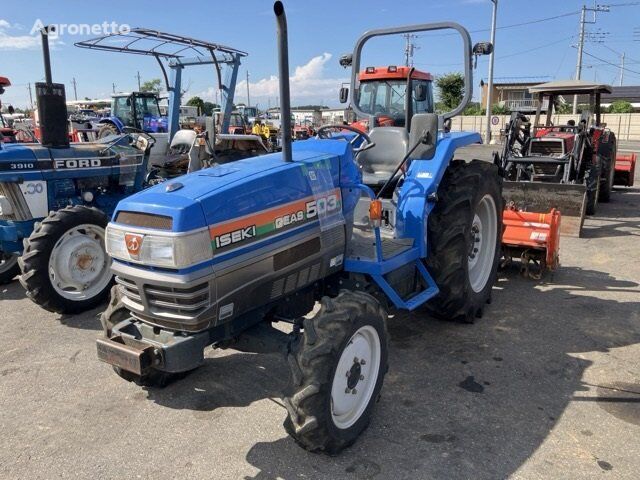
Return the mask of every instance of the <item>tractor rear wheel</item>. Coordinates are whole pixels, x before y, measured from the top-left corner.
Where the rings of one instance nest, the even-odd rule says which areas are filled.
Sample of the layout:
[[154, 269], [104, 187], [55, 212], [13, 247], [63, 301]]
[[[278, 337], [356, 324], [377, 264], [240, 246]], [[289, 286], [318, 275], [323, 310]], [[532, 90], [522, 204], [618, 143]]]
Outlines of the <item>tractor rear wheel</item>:
[[18, 261], [18, 254], [10, 254], [0, 251], [0, 285], [8, 283], [12, 281], [20, 272]]
[[386, 322], [387, 315], [376, 299], [365, 293], [342, 290], [336, 298], [324, 297], [321, 301], [321, 308], [315, 316], [304, 320], [304, 332], [292, 342], [287, 359], [291, 369], [291, 384], [284, 401], [288, 411], [288, 416], [284, 424], [286, 430], [304, 449], [334, 454], [352, 444], [368, 425], [388, 368], [388, 353]]
[[[147, 387], [163, 388], [174, 381], [184, 377], [191, 372], [171, 373], [163, 372], [153, 369], [145, 375], [141, 376], [112, 365], [112, 367], [115, 373], [126, 381], [132, 382], [140, 386]], [[122, 301], [122, 296], [120, 288], [115, 284], [111, 289], [109, 302], [106, 310], [101, 314], [100, 319], [104, 333], [107, 338], [111, 337], [113, 327], [119, 323], [131, 317], [131, 314]]]
[[484, 306], [490, 302], [492, 288], [496, 278], [501, 246], [503, 204], [502, 193], [502, 180], [495, 165], [477, 160], [467, 163], [457, 160], [449, 165], [438, 189], [438, 200], [428, 220], [428, 240], [429, 252], [426, 265], [441, 292], [426, 305], [427, 311], [435, 317], [471, 323], [482, 315]]
[[100, 139], [106, 137], [110, 135], [116, 135], [121, 133], [115, 125], [111, 123], [105, 123], [98, 131], [98, 139]]
[[92, 308], [103, 302], [107, 297], [112, 280], [110, 269], [111, 262], [105, 250], [105, 229], [108, 222], [107, 216], [97, 208], [82, 206], [70, 206], [54, 212], [37, 224], [29, 238], [24, 240], [24, 251], [19, 261], [21, 271], [20, 282], [26, 290], [29, 298], [46, 310], [57, 313], [78, 313]]

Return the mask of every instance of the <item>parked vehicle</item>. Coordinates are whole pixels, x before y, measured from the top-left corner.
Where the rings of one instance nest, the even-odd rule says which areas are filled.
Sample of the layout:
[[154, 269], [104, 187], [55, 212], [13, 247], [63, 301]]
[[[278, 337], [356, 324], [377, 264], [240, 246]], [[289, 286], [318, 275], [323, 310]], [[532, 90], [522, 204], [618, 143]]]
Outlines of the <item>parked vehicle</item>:
[[[550, 82], [532, 87], [528, 90], [539, 97], [538, 107], [533, 124], [522, 113], [513, 113], [506, 129], [506, 139], [503, 150], [502, 159], [505, 176], [505, 198], [520, 210], [538, 212], [547, 212], [552, 208], [559, 210], [562, 216], [561, 233], [565, 235], [580, 236], [585, 214], [591, 215], [595, 213], [598, 201], [609, 202], [614, 178], [617, 147], [616, 135], [605, 125], [601, 123], [600, 104], [601, 93], [611, 93], [611, 87], [581, 80]], [[588, 96], [590, 108], [583, 110], [578, 123], [563, 125], [552, 125], [553, 110], [560, 96], [569, 97], [574, 95]], [[548, 99], [548, 109], [543, 114], [542, 107], [544, 98]]]
[[[488, 162], [452, 160], [460, 147], [481, 141], [477, 133], [439, 131], [439, 125], [463, 110], [472, 97], [472, 51], [469, 33], [458, 24], [448, 22], [368, 31], [358, 41], [354, 50], [351, 89], [355, 99], [360, 98], [357, 82], [362, 47], [368, 40], [382, 35], [448, 30], [459, 33], [464, 46], [465, 96], [458, 108], [441, 116], [430, 113], [413, 114], [410, 127], [373, 127], [368, 134], [350, 126], [330, 125], [319, 128], [317, 138], [291, 143], [287, 30], [283, 3], [274, 3], [278, 26], [279, 68], [283, 151], [210, 169], [204, 174], [191, 174], [141, 192], [120, 202], [107, 229], [106, 242], [117, 278], [109, 307], [102, 317], [105, 335], [98, 340], [98, 358], [112, 365], [119, 376], [139, 384], [160, 385], [201, 365], [206, 345], [257, 352], [284, 352], [291, 367], [292, 383], [284, 401], [289, 415], [284, 426], [300, 445], [310, 450], [336, 453], [353, 443], [369, 422], [388, 367], [387, 309], [415, 310], [423, 306], [438, 316], [472, 322], [490, 301], [499, 256], [502, 221], [502, 191], [497, 165]], [[293, 324], [290, 334], [272, 326], [279, 321]], [[370, 165], [375, 175], [364, 176], [358, 165]], [[307, 317], [317, 299], [321, 310]], [[353, 142], [342, 133], [344, 128], [355, 135]], [[356, 99], [354, 109], [363, 114]]]

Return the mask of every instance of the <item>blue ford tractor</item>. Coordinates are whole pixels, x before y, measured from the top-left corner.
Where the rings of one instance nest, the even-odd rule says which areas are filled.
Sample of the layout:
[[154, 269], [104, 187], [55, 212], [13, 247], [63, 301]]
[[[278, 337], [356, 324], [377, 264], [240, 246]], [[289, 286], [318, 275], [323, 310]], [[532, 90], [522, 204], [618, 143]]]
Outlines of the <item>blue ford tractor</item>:
[[[111, 365], [122, 378], [146, 386], [161, 385], [203, 364], [206, 346], [256, 352], [283, 352], [291, 369], [291, 380], [284, 402], [288, 411], [285, 428], [303, 448], [333, 454], [350, 445], [367, 426], [388, 369], [387, 312], [394, 310], [424, 310], [443, 318], [472, 322], [490, 301], [499, 258], [502, 211], [501, 179], [496, 164], [463, 158], [458, 149], [482, 141], [477, 133], [450, 133], [445, 121], [463, 110], [472, 97], [472, 55], [490, 51], [489, 43], [472, 49], [468, 32], [455, 22], [434, 23], [368, 31], [357, 41], [353, 54], [351, 89], [355, 111], [365, 117], [358, 104], [358, 74], [363, 46], [374, 37], [450, 29], [461, 35], [466, 73], [464, 101], [453, 111], [441, 116], [428, 113], [414, 114], [408, 127], [373, 127], [367, 134], [345, 125], [320, 127], [315, 138], [291, 143], [286, 16], [281, 1], [274, 4], [278, 30], [279, 70], [283, 141], [283, 151], [195, 172], [131, 196], [119, 203], [106, 230], [106, 245], [116, 277], [110, 303], [102, 318], [105, 335], [97, 341], [98, 358]], [[289, 329], [275, 326], [290, 323]]]
[[[220, 69], [225, 65], [231, 65], [232, 76], [219, 86], [224, 91], [223, 106], [233, 103], [233, 92], [241, 57], [247, 54], [219, 45], [145, 29], [137, 29], [133, 34], [154, 39], [157, 43], [183, 53], [198, 48], [195, 59], [153, 49], [157, 59], [170, 58], [172, 62], [173, 81], [169, 87], [171, 96], [169, 144], [154, 161], [150, 152], [157, 139], [141, 129], [155, 130], [144, 122], [151, 120], [141, 115], [134, 127], [123, 126], [124, 134], [106, 136], [95, 142], [69, 143], [64, 85], [52, 83], [47, 30], [43, 29], [42, 36], [46, 82], [36, 84], [36, 90], [42, 143], [0, 143], [0, 283], [10, 282], [18, 273], [29, 298], [47, 310], [59, 313], [76, 313], [96, 306], [107, 298], [114, 279], [109, 267], [111, 262], [105, 251], [105, 227], [118, 202], [129, 195], [164, 180], [199, 168], [204, 164], [222, 162], [253, 151], [252, 136], [243, 136], [242, 143], [234, 139], [228, 141], [248, 144], [245, 151], [221, 151], [219, 137], [200, 137], [192, 130], [178, 130], [180, 72], [187, 65], [214, 64], [221, 79]], [[149, 112], [158, 106], [153, 94], [145, 108]], [[223, 118], [228, 123], [231, 108], [230, 104]], [[136, 105], [139, 113], [144, 108]]]

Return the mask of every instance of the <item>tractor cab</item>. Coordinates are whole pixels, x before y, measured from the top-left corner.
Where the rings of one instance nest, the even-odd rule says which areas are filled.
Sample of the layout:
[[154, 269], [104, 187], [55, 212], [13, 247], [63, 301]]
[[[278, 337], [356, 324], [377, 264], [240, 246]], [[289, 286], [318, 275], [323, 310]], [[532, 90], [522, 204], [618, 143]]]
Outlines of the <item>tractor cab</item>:
[[135, 92], [128, 94], [116, 94], [112, 98], [111, 114], [122, 122], [123, 126], [135, 128], [142, 131], [155, 133], [166, 132], [168, 128], [166, 116], [162, 116], [159, 107], [158, 94], [150, 92]]
[[432, 75], [418, 70], [412, 67], [391, 65], [380, 67], [367, 67], [358, 74], [359, 86], [354, 98], [360, 111], [370, 116], [370, 118], [360, 118], [352, 125], [365, 132], [369, 127], [370, 119], [374, 118], [375, 126], [390, 126], [410, 128], [410, 120], [414, 114], [427, 113], [433, 113], [434, 109]]

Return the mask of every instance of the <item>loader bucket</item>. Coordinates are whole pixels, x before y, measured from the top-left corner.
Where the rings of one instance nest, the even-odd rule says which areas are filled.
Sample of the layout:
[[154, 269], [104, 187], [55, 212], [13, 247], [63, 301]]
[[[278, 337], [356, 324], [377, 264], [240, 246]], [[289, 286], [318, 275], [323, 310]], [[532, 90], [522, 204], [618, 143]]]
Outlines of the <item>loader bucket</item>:
[[503, 196], [509, 208], [525, 212], [545, 213], [554, 209], [560, 212], [562, 216], [560, 235], [579, 237], [581, 233], [586, 207], [586, 186], [577, 184], [565, 184], [538, 182], [518, 182], [504, 181]]
[[[559, 211], [552, 209], [547, 213], [526, 212], [510, 209], [506, 209], [503, 214], [504, 229], [502, 239], [503, 254], [506, 260], [510, 261], [516, 258], [520, 259], [522, 273], [535, 278], [540, 278], [545, 270], [555, 270], [559, 265], [559, 251], [561, 216]], [[536, 265], [537, 269], [531, 269], [532, 264]]]
[[635, 168], [637, 157], [637, 153], [632, 153], [624, 155], [620, 154], [616, 156], [614, 179], [614, 185], [617, 185], [630, 187], [634, 185]]

